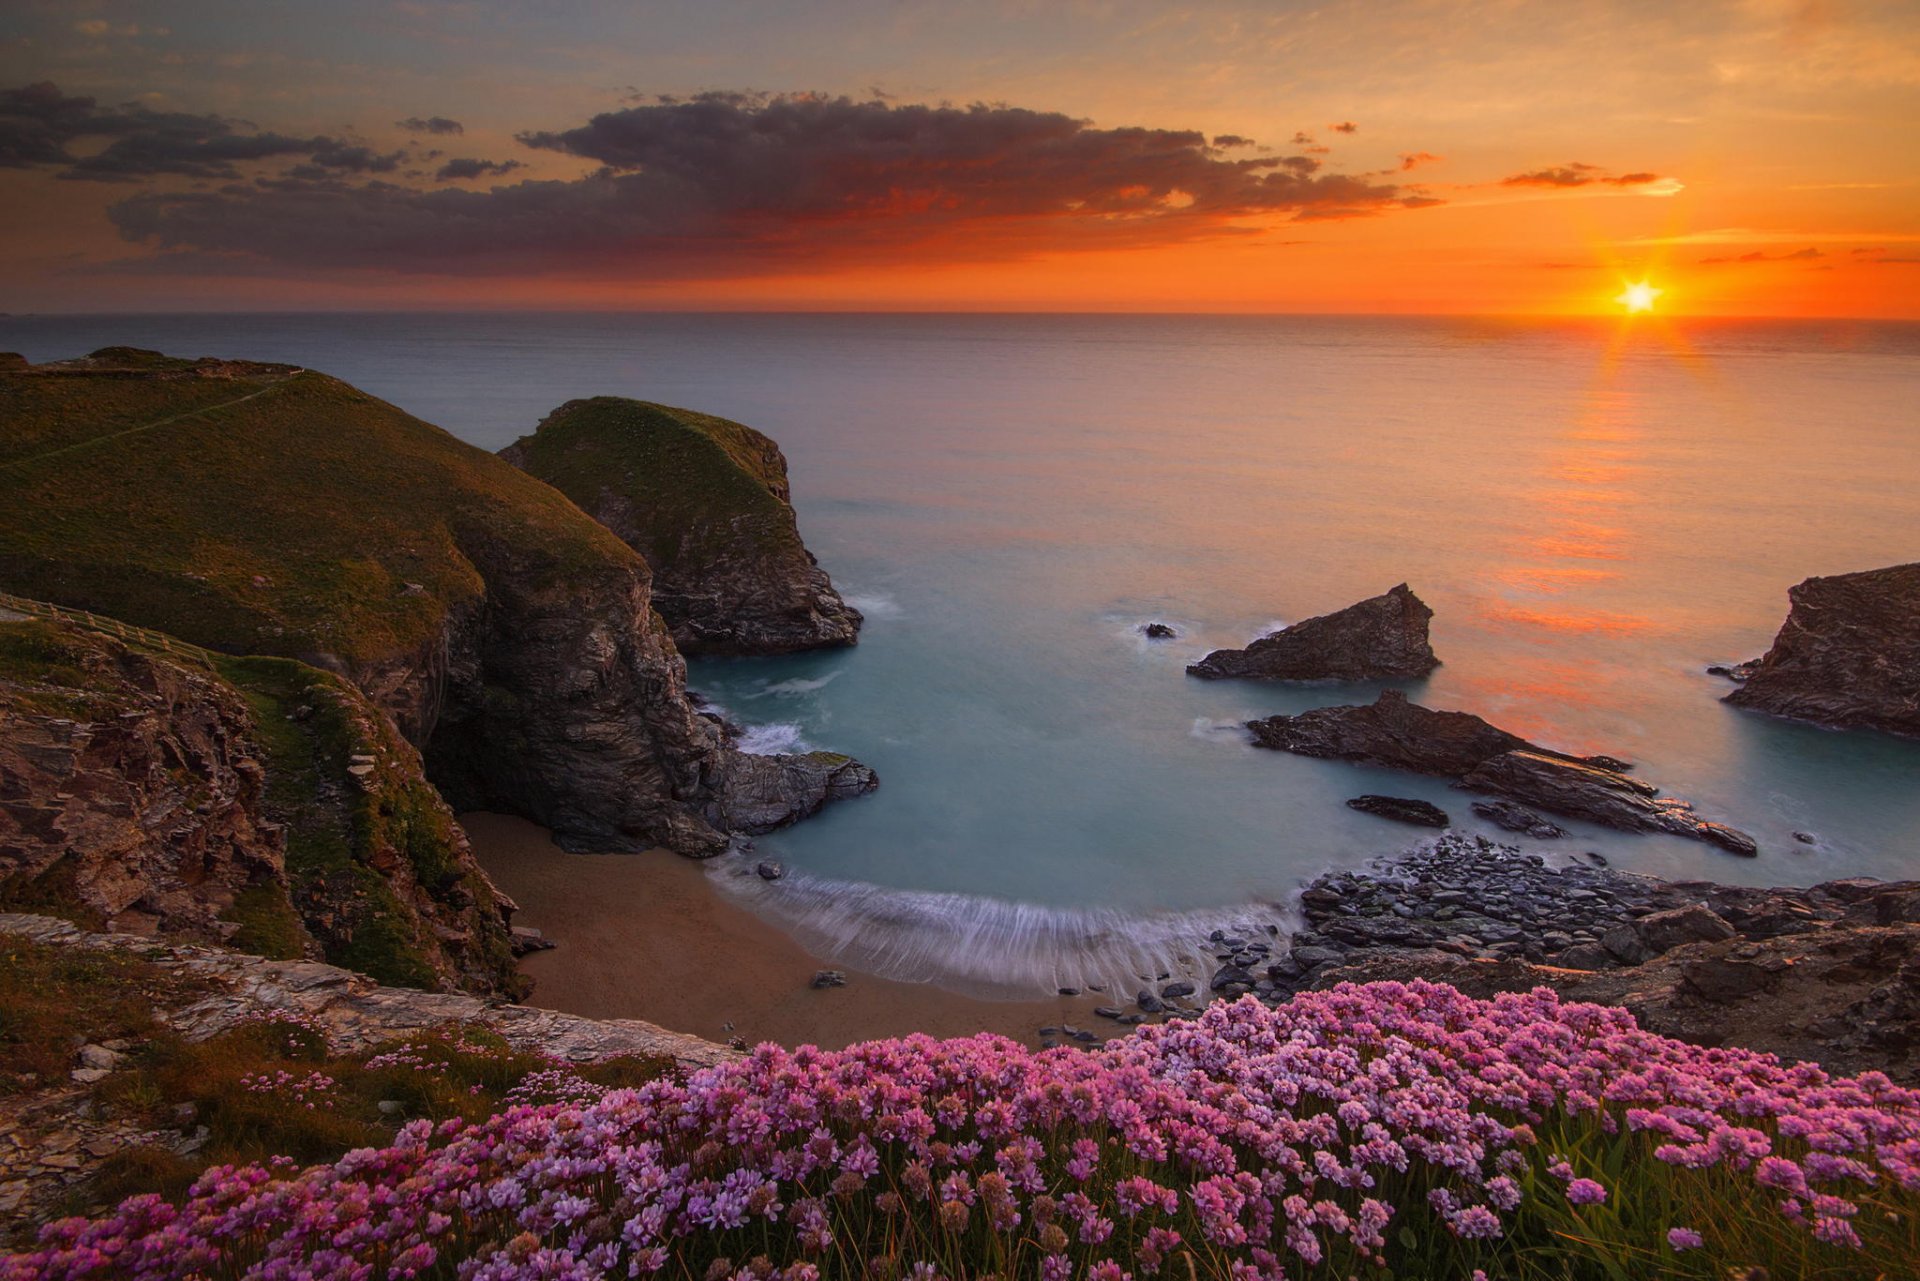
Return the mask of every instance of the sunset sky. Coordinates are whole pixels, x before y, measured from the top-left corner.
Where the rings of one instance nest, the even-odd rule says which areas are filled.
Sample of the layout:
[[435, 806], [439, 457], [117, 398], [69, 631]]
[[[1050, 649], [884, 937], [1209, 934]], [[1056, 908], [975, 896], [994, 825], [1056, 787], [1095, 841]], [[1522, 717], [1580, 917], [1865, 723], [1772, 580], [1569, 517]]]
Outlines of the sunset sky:
[[370, 3], [12, 3], [0, 27], [0, 311], [506, 306], [1351, 312], [1608, 313], [1626, 284], [1650, 279], [1671, 314], [1920, 316], [1920, 7], [1909, 0], [1597, 3], [1108, 3], [881, 0], [690, 0], [684, 3]]

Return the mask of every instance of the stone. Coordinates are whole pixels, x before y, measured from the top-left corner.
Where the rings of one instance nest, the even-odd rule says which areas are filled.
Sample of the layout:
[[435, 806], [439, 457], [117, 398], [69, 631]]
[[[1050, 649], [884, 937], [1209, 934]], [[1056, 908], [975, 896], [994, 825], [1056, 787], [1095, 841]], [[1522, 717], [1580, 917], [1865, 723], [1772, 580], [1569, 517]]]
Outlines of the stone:
[[848, 981], [846, 974], [837, 970], [824, 969], [817, 971], [810, 982], [810, 986], [817, 990], [821, 989], [842, 987], [846, 985]]
[[1625, 965], [1637, 965], [1646, 960], [1651, 954], [1636, 928], [1632, 924], [1622, 923], [1609, 928], [1601, 937], [1600, 945], [1617, 961]]
[[106, 1078], [111, 1074], [110, 1070], [103, 1068], [89, 1068], [78, 1068], [70, 1072], [70, 1078], [77, 1084], [94, 1084]]
[[1702, 957], [1684, 962], [1680, 970], [1680, 982], [1682, 989], [1712, 1003], [1727, 1003], [1779, 990], [1787, 964], [1776, 957], [1758, 958], [1723, 955]]
[[1483, 818], [1506, 830], [1524, 834], [1535, 839], [1557, 839], [1565, 836], [1567, 831], [1530, 809], [1513, 801], [1502, 799], [1472, 801], [1470, 808], [1475, 815]]
[[1243, 968], [1227, 965], [1216, 970], [1209, 982], [1209, 989], [1215, 992], [1221, 992], [1232, 986], [1238, 985], [1249, 991], [1253, 984], [1253, 975]]
[[781, 879], [785, 876], [786, 870], [784, 864], [778, 861], [770, 860], [760, 861], [756, 866], [756, 871], [759, 877], [766, 881], [776, 881]]
[[1736, 931], [1727, 921], [1702, 903], [1654, 913], [1639, 919], [1635, 928], [1648, 954], [1657, 955], [1691, 942], [1715, 942], [1735, 937]]
[[1347, 806], [1358, 811], [1395, 821], [1423, 827], [1446, 828], [1451, 821], [1444, 810], [1424, 800], [1369, 794], [1365, 794], [1345, 801]]
[[1616, 963], [1613, 954], [1605, 947], [1597, 943], [1579, 943], [1565, 949], [1553, 958], [1554, 963], [1568, 968], [1586, 970], [1599, 970], [1608, 968]]
[[1660, 795], [1656, 787], [1618, 772], [1582, 761], [1529, 750], [1512, 750], [1484, 761], [1461, 779], [1461, 787], [1494, 792], [1556, 814], [1578, 818], [1629, 831], [1665, 832], [1701, 840], [1746, 858], [1757, 855], [1754, 839], [1731, 828], [1699, 818], [1685, 801]]
[[1197, 991], [1195, 983], [1183, 980], [1166, 983], [1161, 987], [1159, 995], [1164, 1000], [1174, 1000], [1192, 996]]
[[1123, 1016], [1124, 1011], [1117, 1007], [1109, 1005], [1101, 1005], [1094, 1008], [1094, 1012], [1097, 1016], [1117, 1020]]
[[1399, 690], [1381, 690], [1373, 704], [1319, 708], [1293, 716], [1279, 715], [1247, 723], [1256, 746], [1314, 757], [1340, 759], [1448, 777], [1460, 777], [1496, 755], [1520, 749], [1537, 750], [1534, 745], [1469, 713], [1433, 710], [1411, 702]]
[[1174, 628], [1162, 622], [1151, 622], [1142, 626], [1140, 630], [1147, 638], [1157, 640], [1177, 638], [1178, 633]]
[[1331, 614], [1311, 618], [1255, 640], [1243, 650], [1217, 650], [1186, 669], [1190, 674], [1207, 679], [1238, 678], [1293, 680], [1346, 680], [1407, 679], [1426, 675], [1439, 665], [1428, 640], [1428, 624], [1433, 612], [1403, 583], [1384, 593]]
[[1807, 579], [1789, 589], [1790, 611], [1769, 651], [1747, 666], [1746, 680], [1723, 700], [1734, 706], [1838, 728], [1867, 729], [1920, 737], [1920, 561], [1862, 572]]

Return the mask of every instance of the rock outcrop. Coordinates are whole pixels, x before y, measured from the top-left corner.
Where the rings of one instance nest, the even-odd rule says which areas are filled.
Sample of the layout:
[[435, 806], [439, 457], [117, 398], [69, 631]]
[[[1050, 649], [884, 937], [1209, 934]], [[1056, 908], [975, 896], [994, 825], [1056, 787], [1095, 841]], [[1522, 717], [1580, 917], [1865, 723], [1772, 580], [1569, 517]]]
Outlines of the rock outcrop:
[[1809, 578], [1790, 589], [1790, 612], [1767, 654], [1724, 673], [1744, 682], [1724, 700], [1732, 705], [1837, 728], [1864, 728], [1920, 737], [1920, 562], [1849, 574]]
[[0, 587], [162, 630], [220, 651], [292, 657], [346, 676], [424, 752], [431, 775], [457, 806], [513, 811], [550, 827], [566, 847], [613, 851], [664, 845], [694, 855], [725, 849], [728, 833], [715, 823], [735, 806], [786, 822], [849, 790], [846, 769], [800, 758], [781, 767], [791, 807], [783, 816], [764, 812], [766, 768], [741, 758], [686, 698], [684, 664], [651, 603], [647, 562], [547, 484], [339, 381], [294, 367], [169, 358], [111, 348], [85, 360], [1, 373]]
[[166, 637], [106, 636], [79, 624], [18, 616], [0, 623], [0, 902], [58, 913], [109, 931], [212, 943], [283, 957], [325, 958], [353, 964], [392, 982], [493, 995], [520, 994], [526, 983], [514, 970], [507, 923], [512, 906], [479, 868], [453, 816], [424, 778], [418, 755], [352, 685], [285, 659], [223, 660], [174, 646]]
[[789, 490], [786, 461], [776, 442], [743, 424], [683, 409], [613, 396], [568, 401], [546, 417], [534, 432], [500, 451], [504, 459], [556, 487], [643, 557], [653, 574], [652, 599], [681, 652], [688, 654], [770, 654], [854, 644], [863, 617], [845, 602], [800, 538]]
[[1884, 1071], [1904, 1082], [1920, 1082], [1920, 883], [1846, 880], [1800, 889], [1762, 889], [1697, 882], [1673, 883], [1583, 866], [1549, 867], [1540, 858], [1482, 841], [1443, 836], [1430, 847], [1366, 872], [1329, 873], [1302, 892], [1305, 926], [1256, 978], [1260, 994], [1274, 1001], [1307, 987], [1414, 977], [1447, 982], [1476, 997], [1549, 985], [1567, 998], [1625, 1007], [1652, 1030], [1703, 1045], [1735, 1045], [1818, 1062], [1835, 1072]]
[[1550, 812], [1628, 831], [1665, 832], [1702, 840], [1744, 857], [1755, 857], [1758, 848], [1752, 838], [1725, 825], [1701, 820], [1684, 801], [1660, 795], [1656, 787], [1613, 770], [1530, 751], [1511, 751], [1482, 763], [1460, 781], [1462, 787], [1505, 795]]
[[1348, 799], [1347, 806], [1355, 810], [1391, 820], [1418, 826], [1444, 829], [1451, 822], [1445, 811], [1424, 800], [1370, 794]]
[[1428, 640], [1428, 624], [1433, 611], [1403, 583], [1384, 593], [1328, 615], [1311, 618], [1255, 640], [1243, 650], [1217, 650], [1187, 668], [1189, 674], [1208, 679], [1338, 680], [1343, 681], [1407, 679], [1426, 675], [1439, 665]]
[[[1521, 805], [1631, 831], [1661, 831], [1703, 840], [1740, 855], [1753, 856], [1757, 847], [1750, 837], [1727, 826], [1700, 819], [1684, 801], [1659, 795], [1657, 788], [1626, 775], [1626, 764], [1611, 757], [1574, 757], [1540, 747], [1468, 713], [1432, 710], [1408, 701], [1400, 691], [1385, 690], [1373, 704], [1320, 708], [1296, 715], [1279, 715], [1247, 723], [1256, 746], [1303, 755], [1379, 765], [1450, 778], [1465, 788], [1495, 793]], [[1510, 827], [1523, 822], [1523, 812], [1500, 810]]]

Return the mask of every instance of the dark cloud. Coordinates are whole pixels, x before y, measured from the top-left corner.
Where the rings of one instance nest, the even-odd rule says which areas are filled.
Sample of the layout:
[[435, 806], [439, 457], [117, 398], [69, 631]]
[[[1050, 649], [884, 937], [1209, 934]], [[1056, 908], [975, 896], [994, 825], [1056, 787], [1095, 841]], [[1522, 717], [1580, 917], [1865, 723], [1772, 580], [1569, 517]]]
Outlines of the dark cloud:
[[1212, 146], [1217, 149], [1241, 148], [1255, 146], [1254, 140], [1236, 134], [1223, 134], [1215, 136], [1212, 140]]
[[1644, 185], [1660, 181], [1662, 176], [1652, 172], [1636, 172], [1615, 176], [1599, 166], [1577, 162], [1571, 162], [1566, 165], [1512, 175], [1502, 180], [1502, 185], [1572, 188], [1597, 184], [1624, 187]]
[[1343, 121], [1329, 126], [1333, 131], [1345, 134], [1353, 134], [1357, 132], [1358, 128], [1357, 124], [1351, 121]]
[[439, 116], [433, 116], [428, 118], [412, 117], [395, 122], [397, 127], [410, 132], [438, 135], [458, 135], [464, 133], [464, 126], [459, 121]]
[[313, 152], [310, 158], [311, 164], [326, 169], [355, 173], [389, 173], [395, 171], [407, 158], [407, 153], [403, 150], [380, 154], [364, 144], [332, 143]]
[[434, 177], [440, 181], [463, 180], [486, 176], [502, 175], [525, 166], [517, 160], [494, 161], [475, 158], [452, 158], [440, 167]]
[[595, 117], [577, 129], [522, 134], [522, 143], [594, 162], [594, 172], [572, 180], [525, 181], [484, 191], [450, 188], [427, 191], [386, 182], [289, 181], [191, 193], [144, 193], [115, 205], [110, 214], [126, 238], [172, 252], [245, 253], [274, 264], [303, 268], [352, 267], [445, 273], [588, 270], [651, 276], [738, 275], [816, 267], [827, 259], [1005, 259], [1038, 252], [1161, 243], [1245, 232], [1250, 217], [1349, 218], [1438, 202], [1423, 194], [1353, 176], [1323, 173], [1310, 156], [1226, 158], [1198, 131], [1095, 127], [1071, 117], [1004, 106], [934, 107], [823, 97], [712, 93], [685, 100], [663, 99]]
[[1401, 171], [1411, 170], [1421, 165], [1441, 162], [1443, 157], [1435, 154], [1423, 151], [1403, 153], [1399, 156], [1400, 163], [1399, 167]]
[[[92, 97], [65, 95], [53, 84], [45, 82], [0, 92], [0, 167], [66, 166], [59, 176], [71, 179], [121, 181], [164, 175], [220, 179], [240, 176], [237, 164], [285, 156], [308, 155], [342, 145], [323, 137], [304, 138], [249, 130], [241, 123], [220, 116], [158, 111], [136, 104], [102, 109]], [[68, 148], [73, 141], [106, 138], [106, 145], [90, 155], [76, 156]]]
[[1824, 258], [1825, 254], [1814, 246], [1795, 251], [1773, 254], [1757, 251], [1735, 256], [1706, 257], [1698, 260], [1700, 265], [1736, 265], [1772, 262], [1810, 261]]

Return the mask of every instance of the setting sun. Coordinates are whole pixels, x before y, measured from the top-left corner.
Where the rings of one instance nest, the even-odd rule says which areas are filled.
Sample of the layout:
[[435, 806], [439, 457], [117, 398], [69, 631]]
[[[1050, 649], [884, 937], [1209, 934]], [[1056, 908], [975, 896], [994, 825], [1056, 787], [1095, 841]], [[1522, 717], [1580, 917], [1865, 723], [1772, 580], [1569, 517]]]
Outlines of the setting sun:
[[1644, 281], [1627, 285], [1614, 301], [1622, 306], [1631, 314], [1650, 313], [1655, 301], [1664, 291]]

